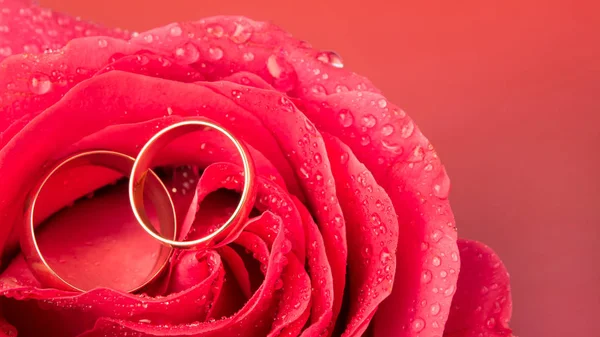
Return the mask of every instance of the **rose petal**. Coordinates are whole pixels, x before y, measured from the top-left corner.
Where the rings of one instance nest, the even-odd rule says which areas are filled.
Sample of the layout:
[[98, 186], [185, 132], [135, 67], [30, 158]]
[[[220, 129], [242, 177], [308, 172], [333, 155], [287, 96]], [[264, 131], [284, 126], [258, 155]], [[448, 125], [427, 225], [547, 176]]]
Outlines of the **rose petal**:
[[391, 293], [396, 269], [396, 250], [398, 243], [398, 227], [397, 216], [390, 199], [384, 189], [379, 186], [369, 171], [356, 158], [350, 149], [336, 138], [329, 135], [324, 136], [333, 171], [336, 178], [336, 186], [344, 215], [347, 220], [348, 245], [354, 249], [349, 250], [348, 260], [349, 290], [348, 312], [345, 329], [343, 336], [361, 335], [357, 332], [362, 325], [368, 325], [370, 319], [380, 303]]
[[85, 22], [73, 17], [36, 6], [32, 1], [4, 0], [0, 5], [0, 36], [6, 35], [0, 39], [0, 61], [6, 57], [22, 53], [39, 53], [48, 50], [61, 48], [70, 40], [78, 37], [103, 35], [124, 38], [128, 37], [128, 32], [117, 29], [107, 29], [95, 24]]
[[[220, 95], [198, 85], [191, 86], [181, 83], [151, 78], [116, 71], [95, 77], [68, 93], [63, 100], [39, 116], [32, 122], [0, 152], [0, 164], [8, 158], [12, 161], [19, 161], [19, 147], [32, 147], [23, 162], [34, 166], [43, 165], [43, 161], [56, 154], [57, 149], [65, 148], [84, 137], [94, 133], [106, 126], [124, 123], [134, 123], [164, 116], [167, 107], [171, 106], [182, 114], [196, 115], [200, 114], [224, 124], [237, 135], [247, 141], [265, 155], [278, 168], [279, 172], [285, 171], [289, 164], [285, 160], [275, 140], [256, 130], [265, 130], [258, 120], [247, 112], [240, 109]], [[0, 171], [6, 174], [10, 171], [20, 178], [2, 186], [0, 197], [0, 212], [4, 221], [12, 223], [15, 208], [9, 207], [10, 203], [21, 203], [31, 181], [35, 181], [34, 172], [25, 172], [10, 165], [0, 165]], [[237, 116], [235, 123], [228, 119], [220, 112], [227, 109]], [[155, 92], [162, 91], [166, 97], [147, 96], [145, 92]], [[67, 125], [54, 123], [55, 118], [72, 121]], [[10, 226], [2, 226], [0, 236], [5, 238]], [[53, 143], [34, 141], [40, 138], [53, 137]], [[194, 97], [203, 97], [203, 109]], [[89, 112], [84, 115], [79, 113], [82, 109]], [[107, 104], [98, 104], [98, 99], [102, 100]], [[211, 103], [210, 107], [206, 106], [207, 101]], [[7, 182], [9, 174], [4, 176]], [[105, 111], [93, 111], [99, 109]]]
[[297, 199], [293, 199], [300, 213], [306, 230], [306, 238], [308, 245], [308, 266], [312, 284], [314, 289], [312, 293], [312, 308], [310, 324], [301, 334], [302, 337], [329, 336], [333, 331], [335, 320], [333, 319], [335, 282], [333, 278], [333, 270], [328, 259], [325, 242], [320, 232], [311, 215], [305, 207]]
[[219, 248], [219, 253], [224, 261], [228, 265], [242, 292], [244, 296], [248, 299], [251, 297], [251, 289], [250, 278], [247, 270], [244, 265], [243, 261], [237, 252], [231, 248], [227, 246]]
[[[156, 263], [156, 257], [161, 249], [160, 244], [144, 234], [131, 212], [125, 185], [119, 185], [90, 199], [78, 201], [75, 205], [60, 212], [47, 221], [37, 234], [38, 245], [48, 264], [67, 281], [85, 289], [91, 289], [95, 287], [106, 287], [123, 290], [128, 290], [144, 282]], [[46, 198], [40, 198], [38, 202], [43, 203]], [[81, 219], [86, 219], [83, 225]]]
[[[14, 301], [7, 301], [3, 303], [3, 308], [15, 308], [4, 312], [8, 321], [14, 324], [19, 331], [46, 331], [48, 324], [62, 324], [66, 321], [79, 323], [73, 325], [72, 329], [80, 329], [91, 326], [97, 318], [104, 317], [123, 318], [136, 321], [141, 318], [145, 322], [150, 321], [160, 324], [164, 322], [174, 323], [183, 322], [191, 322], [202, 317], [209, 303], [213, 283], [223, 278], [223, 271], [219, 255], [213, 254], [214, 264], [208, 277], [193, 287], [182, 292], [159, 298], [153, 298], [117, 292], [110, 289], [99, 288], [88, 292], [78, 294], [50, 289], [42, 289], [35, 285], [22, 284], [20, 280], [32, 280], [33, 278], [23, 259], [17, 259], [13, 262], [14, 266], [5, 271], [0, 280], [3, 286], [0, 293], [4, 297], [17, 299]], [[26, 299], [35, 299], [38, 305], [43, 306], [43, 311], [34, 310], [29, 306], [24, 308], [21, 303]], [[19, 309], [25, 310], [28, 314], [24, 315]], [[26, 303], [36, 303], [30, 301]]]
[[[305, 250], [304, 231], [300, 217], [289, 195], [282, 189], [271, 181], [260, 176], [256, 176], [257, 194], [257, 203], [253, 206], [260, 211], [269, 211], [281, 218], [292, 242], [292, 249], [300, 261], [304, 261], [305, 255]], [[197, 186], [198, 198], [197, 203], [201, 203], [208, 194], [223, 188], [229, 189], [241, 192], [243, 185], [242, 171], [241, 167], [226, 163], [217, 163], [209, 165], [205, 170], [202, 177], [199, 181]], [[257, 226], [251, 222], [246, 229], [260, 235], [270, 246], [279, 226]]]
[[[275, 92], [249, 88], [246, 94], [235, 100], [237, 104], [258, 117], [276, 138], [283, 150], [287, 152], [290, 164], [297, 170], [297, 175], [313, 214], [317, 219], [327, 250], [327, 255], [331, 265], [335, 288], [333, 317], [336, 318], [341, 306], [345, 280], [346, 255], [347, 255], [345, 227], [342, 219], [341, 224], [336, 219], [342, 215], [340, 206], [337, 200], [333, 177], [322, 137], [311, 121], [306, 118], [285, 96]], [[205, 84], [214, 90], [225, 95], [236, 85], [227, 82]], [[255, 102], [262, 102], [259, 107]]]
[[134, 55], [130, 55], [120, 58], [99, 71], [94, 75], [97, 75], [115, 70], [119, 70], [149, 76], [177, 81], [185, 83], [189, 83], [203, 80], [203, 76], [191, 67], [175, 63], [170, 59], [163, 56], [153, 54], [147, 51], [141, 51]]
[[[488, 247], [478, 242], [466, 240], [459, 240], [458, 244], [460, 252], [461, 267], [456, 294], [453, 299], [451, 311], [444, 330], [444, 337], [474, 337], [478, 336], [501, 337], [513, 336], [508, 324], [512, 311], [509, 276], [499, 257]], [[430, 313], [433, 317], [437, 311], [438, 306], [430, 306]]]
[[202, 334], [202, 336], [224, 336], [242, 334], [246, 336], [265, 336], [270, 326], [269, 322], [265, 321], [265, 317], [272, 317], [275, 297], [274, 292], [275, 284], [280, 277], [287, 257], [281, 252], [290, 251], [284, 247], [288, 241], [285, 237], [284, 231], [279, 231], [270, 254], [266, 245], [258, 236], [248, 233], [242, 233], [236, 242], [253, 252], [259, 260], [263, 259], [266, 267], [264, 282], [243, 308], [234, 315], [220, 320], [189, 324], [173, 325], [157, 325], [143, 324], [126, 320], [105, 319], [99, 320], [94, 329], [81, 336], [103, 336], [107, 334], [128, 333], [137, 333], [142, 335], [169, 336]]
[[[427, 317], [427, 309], [421, 302], [439, 303], [441, 307], [438, 321], [442, 326], [449, 312], [450, 303], [456, 287], [457, 274], [449, 274], [450, 269], [459, 270], [459, 260], [451, 258], [457, 251], [453, 216], [448, 203], [449, 181], [437, 155], [427, 140], [404, 113], [378, 94], [349, 92], [331, 95], [317, 95], [304, 97], [306, 113], [322, 129], [336, 136], [349, 146], [358, 159], [362, 162], [389, 194], [399, 218], [400, 232], [398, 247], [397, 274], [402, 276], [395, 279], [394, 290], [388, 300], [383, 302], [375, 318], [375, 335], [400, 334], [404, 336], [435, 333], [434, 327], [423, 320]], [[439, 276], [441, 271], [446, 271], [446, 277]], [[415, 322], [410, 328], [406, 322]]]

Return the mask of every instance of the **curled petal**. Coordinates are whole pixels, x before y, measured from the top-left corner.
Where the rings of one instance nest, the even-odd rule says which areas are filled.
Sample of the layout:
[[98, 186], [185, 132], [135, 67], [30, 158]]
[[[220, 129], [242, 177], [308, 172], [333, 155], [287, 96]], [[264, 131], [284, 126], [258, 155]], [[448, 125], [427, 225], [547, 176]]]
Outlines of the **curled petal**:
[[462, 265], [458, 281], [456, 294], [453, 299], [450, 315], [444, 330], [444, 337], [472, 337], [479, 336], [502, 337], [509, 337], [513, 335], [508, 325], [512, 311], [512, 303], [510, 289], [509, 275], [499, 257], [488, 247], [478, 242], [466, 240], [459, 240], [458, 243]]

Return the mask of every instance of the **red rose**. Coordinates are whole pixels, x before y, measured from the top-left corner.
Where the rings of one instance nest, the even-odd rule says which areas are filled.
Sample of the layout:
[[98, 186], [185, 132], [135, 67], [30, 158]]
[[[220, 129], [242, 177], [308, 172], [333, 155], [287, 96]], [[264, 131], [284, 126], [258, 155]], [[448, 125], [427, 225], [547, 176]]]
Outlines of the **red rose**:
[[[450, 183], [434, 149], [409, 117], [366, 79], [345, 69], [338, 54], [318, 51], [275, 26], [241, 17], [215, 17], [194, 22], [173, 24], [139, 34], [107, 30], [76, 19], [13, 0], [0, 1], [0, 109], [0, 241], [4, 249], [0, 287], [3, 334], [26, 336], [393, 336], [512, 336], [508, 323], [511, 307], [508, 273], [491, 249], [472, 241], [458, 240], [448, 198]], [[226, 247], [201, 253], [187, 251], [175, 255], [167, 273], [154, 282], [152, 295], [128, 294], [101, 287], [81, 294], [43, 287], [33, 276], [16, 248], [25, 194], [40, 177], [42, 165], [79, 150], [102, 148], [134, 155], [158, 129], [191, 116], [205, 116], [226, 126], [248, 145], [257, 164], [258, 194], [254, 214], [237, 240]], [[193, 187], [181, 179], [197, 172], [176, 170], [170, 181], [178, 211], [185, 212], [194, 189], [198, 200], [188, 207], [201, 209], [191, 229], [221, 221], [235, 201], [226, 190], [240, 190], [240, 170], [233, 147], [222, 137], [204, 135], [180, 141], [161, 157], [163, 166], [198, 165], [205, 170]], [[107, 176], [82, 170], [76, 183], [53, 189], [52, 202], [41, 211], [46, 218], [77, 199], [75, 204], [47, 220], [46, 237], [73, 236], [74, 243], [97, 234], [89, 228], [102, 228], [105, 234], [131, 218], [130, 210], [109, 206], [127, 194], [119, 185], [105, 188], [103, 192], [82, 201], [78, 199], [108, 183]], [[118, 259], [136, 255], [146, 237], [124, 237], [115, 231], [113, 243], [75, 247], [78, 253], [92, 258], [97, 267], [123, 274], [124, 282], [135, 277], [136, 270], [123, 271]], [[72, 269], [71, 274], [90, 272], [84, 269]]]

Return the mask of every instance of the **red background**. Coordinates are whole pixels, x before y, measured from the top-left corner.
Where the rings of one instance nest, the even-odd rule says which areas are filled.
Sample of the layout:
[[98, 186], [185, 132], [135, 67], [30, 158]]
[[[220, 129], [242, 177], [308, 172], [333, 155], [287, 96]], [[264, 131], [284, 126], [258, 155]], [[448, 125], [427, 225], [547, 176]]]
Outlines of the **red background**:
[[511, 272], [515, 307], [512, 326], [518, 336], [591, 336], [597, 334], [600, 309], [600, 254], [594, 246], [600, 236], [600, 159], [598, 147], [600, 141], [600, 24], [593, 22], [600, 10], [598, 5], [534, 1], [474, 1], [315, 0], [293, 1], [108, 0], [94, 1], [68, 0], [41, 0], [44, 5], [105, 24], [140, 31], [175, 21], [192, 20], [219, 14], [242, 14], [255, 19], [275, 22], [318, 48], [332, 49], [341, 54], [347, 67], [368, 77], [413, 117], [439, 150], [453, 183], [451, 198], [461, 236], [484, 241], [498, 252]]

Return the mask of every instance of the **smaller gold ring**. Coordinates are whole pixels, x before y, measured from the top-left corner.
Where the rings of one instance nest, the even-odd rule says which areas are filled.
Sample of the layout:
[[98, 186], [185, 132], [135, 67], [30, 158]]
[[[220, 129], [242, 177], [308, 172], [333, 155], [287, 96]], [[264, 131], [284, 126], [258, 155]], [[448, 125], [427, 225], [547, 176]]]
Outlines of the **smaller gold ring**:
[[[230, 132], [214, 122], [201, 118], [196, 118], [179, 122], [166, 127], [157, 133], [143, 146], [134, 163], [129, 182], [129, 194], [131, 206], [138, 221], [147, 233], [160, 242], [171, 247], [183, 249], [203, 249], [214, 243], [221, 242], [242, 225], [251, 212], [256, 195], [255, 186], [255, 166], [247, 147]], [[202, 130], [208, 128], [212, 128], [224, 134], [235, 146], [241, 157], [244, 168], [244, 185], [238, 205], [229, 219], [216, 230], [198, 239], [187, 241], [171, 240], [160, 235], [149, 222], [145, 210], [143, 199], [143, 195], [146, 173], [151, 168], [151, 164], [158, 152], [174, 140], [186, 134]]]
[[[82, 166], [96, 166], [108, 168], [126, 176], [130, 173], [135, 161], [134, 158], [118, 152], [100, 150], [77, 153], [62, 160], [50, 170], [46, 174], [31, 192], [29, 196], [22, 232], [20, 236], [20, 242], [21, 250], [33, 274], [43, 286], [70, 291], [83, 292], [92, 289], [82, 289], [70, 283], [56, 273], [46, 260], [41, 252], [36, 238], [34, 216], [39, 195], [50, 178], [60, 170], [64, 170]], [[155, 206], [161, 228], [164, 233], [175, 238], [177, 222], [174, 204], [166, 187], [155, 173], [151, 171], [151, 179], [149, 179], [149, 196]], [[146, 279], [140, 284], [131, 289], [124, 289], [124, 291], [133, 292], [139, 290], [155, 279], [167, 265], [173, 250], [172, 248], [161, 246], [156, 263]]]

